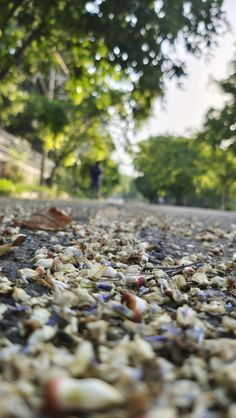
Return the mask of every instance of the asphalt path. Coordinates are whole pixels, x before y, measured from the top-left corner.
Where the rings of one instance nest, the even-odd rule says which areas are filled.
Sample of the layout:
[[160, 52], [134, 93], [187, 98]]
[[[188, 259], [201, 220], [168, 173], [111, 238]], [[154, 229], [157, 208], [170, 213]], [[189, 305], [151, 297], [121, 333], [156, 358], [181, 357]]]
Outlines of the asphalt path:
[[[168, 206], [110, 200], [26, 200], [1, 198], [0, 203], [0, 232], [1, 246], [12, 242], [20, 232], [28, 237], [23, 244], [1, 254], [0, 267], [2, 282], [0, 302], [2, 310], [0, 342], [5, 351], [0, 363], [3, 394], [0, 404], [0, 417], [12, 417], [13, 405], [18, 414], [13, 417], [36, 418], [67, 418], [71, 417], [98, 418], [133, 418], [167, 416], [162, 408], [149, 415], [140, 415], [140, 409], [156, 408], [156, 395], [172, 412], [168, 416], [179, 418], [201, 417], [218, 418], [232, 418], [230, 406], [235, 401], [235, 393], [230, 389], [235, 379], [235, 322], [236, 238], [236, 213], [204, 209]], [[45, 396], [44, 374], [54, 372], [54, 368], [63, 369], [72, 356], [74, 362], [78, 339], [91, 343], [92, 350], [102, 359], [90, 363], [94, 368], [92, 376], [102, 376], [110, 372], [110, 364], [106, 357], [128, 335], [128, 349], [137, 350], [137, 343], [133, 339], [136, 334], [150, 345], [140, 348], [140, 360], [131, 362], [136, 351], [130, 351], [127, 370], [136, 370], [124, 409], [108, 410], [103, 413], [80, 414], [80, 409], [70, 416], [66, 412], [52, 414]], [[38, 212], [53, 206], [60, 208], [71, 214], [73, 222], [65, 230], [57, 232], [19, 228], [17, 221], [24, 219], [34, 212]], [[22, 269], [35, 269], [35, 251], [44, 249], [48, 262], [57, 253], [61, 258], [66, 274], [62, 275], [52, 266], [36, 280], [21, 276]], [[111, 292], [98, 291], [104, 284], [98, 276], [95, 283], [91, 271], [97, 263], [108, 262], [112, 271], [125, 265], [126, 282], [114, 281]], [[126, 293], [139, 298], [148, 305], [147, 315], [138, 323], [129, 320], [131, 312], [124, 309], [122, 298]], [[30, 322], [38, 305], [47, 313], [50, 322], [42, 323], [39, 330], [34, 328], [36, 322]], [[64, 254], [74, 246], [79, 255], [79, 263], [72, 257], [77, 276], [71, 275], [71, 266]], [[137, 271], [137, 266], [144, 284], [139, 286], [130, 281], [130, 267]], [[114, 354], [114, 359], [121, 356], [121, 363], [116, 372], [123, 368], [124, 348]], [[203, 404], [203, 410], [196, 409], [200, 400], [204, 400], [206, 392], [210, 403]], [[180, 275], [190, 263], [186, 281], [184, 285]], [[120, 372], [121, 382], [128, 382], [127, 375]], [[192, 274], [202, 268], [204, 272], [193, 279]], [[89, 286], [88, 291], [77, 284], [82, 282]], [[150, 349], [157, 354], [156, 358], [149, 356]], [[165, 278], [157, 275], [164, 268]], [[23, 404], [25, 412], [17, 412]], [[96, 333], [102, 324], [102, 333]], [[48, 337], [44, 332], [54, 332]], [[114, 371], [111, 367], [111, 383]], [[64, 358], [65, 352], [65, 363], [59, 364]], [[82, 377], [91, 376], [85, 372]], [[107, 268], [101, 263], [102, 270]], [[194, 407], [194, 413], [188, 412]], [[219, 372], [222, 367], [221, 379]]]
[[[112, 199], [102, 200], [61, 199], [44, 200], [10, 199], [4, 198], [0, 198], [0, 213], [6, 213], [17, 218], [23, 218], [27, 215], [35, 211], [42, 210], [47, 207], [54, 206], [62, 209], [71, 214], [73, 220], [79, 223], [86, 223], [100, 222], [100, 219], [107, 219], [110, 223], [117, 222], [134, 221], [136, 230], [135, 237], [140, 241], [146, 241], [156, 243], [160, 246], [160, 259], [166, 256], [171, 256], [179, 258], [195, 253], [212, 254], [213, 251], [221, 257], [231, 257], [236, 250], [236, 222], [236, 212], [224, 211], [199, 208], [182, 207], [162, 205], [152, 205], [144, 203], [132, 201], [125, 201]], [[40, 245], [40, 235], [34, 234], [34, 238], [35, 246]], [[29, 231], [21, 231], [27, 235]], [[27, 245], [24, 245], [25, 250], [27, 253]], [[147, 226], [145, 227], [145, 219]]]
[[216, 223], [223, 227], [230, 227], [231, 224], [236, 223], [236, 211], [226, 211], [210, 209], [180, 206], [160, 205], [149, 204], [133, 201], [123, 201], [119, 199], [93, 200], [79, 199], [50, 199], [46, 200], [42, 199], [16, 199], [0, 198], [0, 210], [16, 210], [20, 207], [24, 207], [29, 210], [36, 210], [43, 207], [56, 206], [72, 212], [71, 213], [74, 218], [80, 218], [86, 220], [91, 216], [95, 216], [98, 212], [106, 210], [109, 208], [117, 208], [117, 213], [121, 213], [125, 217], [135, 216], [141, 215], [145, 216], [150, 215], [157, 216], [166, 216], [170, 221], [178, 219], [183, 219], [195, 221], [203, 221], [206, 225], [209, 223]]

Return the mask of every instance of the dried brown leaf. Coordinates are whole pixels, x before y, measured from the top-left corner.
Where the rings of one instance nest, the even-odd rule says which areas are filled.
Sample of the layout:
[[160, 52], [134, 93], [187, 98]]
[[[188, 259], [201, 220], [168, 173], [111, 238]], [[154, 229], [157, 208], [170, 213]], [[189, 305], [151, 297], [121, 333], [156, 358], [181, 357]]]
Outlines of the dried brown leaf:
[[59, 231], [64, 229], [68, 226], [72, 219], [67, 213], [62, 210], [55, 207], [52, 207], [42, 212], [37, 212], [33, 213], [30, 217], [19, 222], [20, 226], [33, 230]]
[[0, 246], [0, 256], [5, 254], [9, 252], [10, 251], [12, 247], [19, 246], [26, 240], [27, 236], [22, 234], [18, 236], [13, 242], [1, 245]]

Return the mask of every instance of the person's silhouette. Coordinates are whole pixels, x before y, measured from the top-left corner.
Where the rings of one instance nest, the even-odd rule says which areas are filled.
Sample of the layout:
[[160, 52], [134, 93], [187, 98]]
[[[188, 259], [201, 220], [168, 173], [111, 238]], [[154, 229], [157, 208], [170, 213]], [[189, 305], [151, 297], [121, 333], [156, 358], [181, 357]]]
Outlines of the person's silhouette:
[[99, 197], [99, 195], [101, 184], [102, 174], [103, 172], [100, 166], [100, 162], [98, 161], [92, 166], [91, 171], [91, 183], [92, 197], [97, 198]]

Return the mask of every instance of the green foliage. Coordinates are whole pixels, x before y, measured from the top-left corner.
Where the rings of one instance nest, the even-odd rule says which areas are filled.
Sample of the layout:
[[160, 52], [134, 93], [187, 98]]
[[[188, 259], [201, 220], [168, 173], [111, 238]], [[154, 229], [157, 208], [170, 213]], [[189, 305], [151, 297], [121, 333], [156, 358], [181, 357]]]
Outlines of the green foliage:
[[122, 175], [121, 174], [119, 183], [115, 188], [112, 194], [112, 197], [117, 198], [122, 198], [126, 200], [142, 200], [142, 196], [141, 194], [138, 190], [136, 184], [135, 178], [132, 176]]
[[136, 181], [139, 189], [148, 200], [155, 201], [160, 197], [164, 197], [166, 201], [173, 202], [177, 204], [192, 204], [225, 209], [235, 209], [235, 200], [234, 196], [236, 185], [236, 122], [235, 118], [236, 110], [236, 59], [231, 64], [231, 74], [224, 80], [217, 83], [221, 89], [229, 98], [222, 109], [210, 109], [207, 113], [203, 130], [197, 134], [195, 139], [176, 138], [167, 136], [163, 137], [152, 138], [140, 144], [140, 150], [135, 160], [135, 165], [140, 174]]
[[206, 117], [203, 131], [199, 134], [198, 138], [201, 140], [206, 141], [214, 148], [228, 149], [229, 150], [236, 154], [236, 121], [235, 117], [236, 113], [236, 59], [231, 62], [231, 73], [228, 78], [217, 83], [223, 93], [229, 97], [222, 109], [218, 109], [212, 108], [208, 111]]
[[236, 121], [235, 117], [236, 113], [236, 60], [234, 59], [231, 63], [231, 74], [224, 80], [217, 82], [223, 93], [230, 96], [222, 109], [211, 109], [207, 112], [203, 129], [197, 136], [198, 141], [208, 147], [212, 162], [211, 166], [214, 174], [217, 189], [220, 195], [222, 209], [231, 207], [232, 196], [235, 185], [236, 179]]
[[[92, 166], [97, 159], [91, 158], [91, 154], [87, 153], [87, 155], [82, 157], [72, 166], [65, 169], [62, 165], [58, 173], [57, 184], [60, 189], [69, 192], [75, 196], [80, 197], [91, 197], [91, 170]], [[101, 193], [101, 197], [105, 197], [111, 195], [115, 189], [120, 180], [119, 167], [111, 158], [107, 157], [101, 161], [101, 167], [103, 171], [102, 180]]]
[[65, 102], [57, 100], [50, 100], [44, 96], [30, 94], [22, 102], [23, 107], [22, 111], [9, 118], [9, 122], [7, 126], [8, 130], [13, 134], [23, 137], [29, 141], [37, 151], [42, 152], [43, 148], [50, 149], [56, 140], [57, 136], [62, 132], [68, 123], [67, 110], [67, 106]]
[[17, 197], [32, 197], [30, 196], [49, 198], [62, 197], [69, 196], [62, 191], [58, 190], [58, 188], [54, 187], [41, 186], [31, 185], [21, 182], [17, 182], [7, 178], [0, 178], [0, 196]]
[[0, 195], [4, 196], [8, 196], [12, 195], [15, 191], [15, 184], [12, 180], [5, 178], [0, 178]]
[[213, 152], [211, 146], [207, 143], [200, 143], [195, 139], [191, 139], [168, 136], [162, 136], [160, 137], [154, 137], [140, 143], [140, 149], [135, 159], [135, 166], [140, 174], [136, 181], [137, 186], [141, 193], [150, 201], [157, 202], [161, 199], [168, 203], [174, 203], [180, 205], [195, 205], [207, 207], [219, 207], [233, 209], [233, 190], [236, 184], [236, 163], [235, 159], [229, 151], [218, 149]]
[[68, 197], [68, 194], [65, 193], [57, 188], [56, 186], [52, 187], [43, 186], [37, 185], [31, 185], [23, 183], [16, 183], [15, 188], [15, 190], [13, 194], [14, 197], [29, 197], [34, 196], [32, 197], [49, 198], [64, 197]]
[[[43, 180], [43, 168], [47, 154], [56, 163], [48, 183], [58, 182], [65, 185], [67, 191], [83, 190], [86, 194], [89, 187], [88, 171], [90, 165], [98, 159], [104, 161], [104, 194], [110, 192], [118, 180], [117, 166], [112, 162], [110, 156], [113, 149], [110, 127], [116, 115], [118, 121], [129, 123], [133, 126], [146, 118], [150, 113], [155, 97], [163, 94], [166, 80], [174, 77], [179, 79], [185, 75], [185, 64], [176, 55], [175, 48], [180, 38], [187, 51], [199, 56], [203, 50], [213, 44], [226, 24], [222, 7], [223, 0], [167, 0], [163, 1], [149, 0], [114, 0], [92, 1], [82, 0], [2, 0], [0, 6], [0, 103], [1, 124], [11, 132], [24, 137], [43, 155], [41, 180]], [[186, 174], [178, 171], [174, 178], [187, 185], [190, 181]], [[150, 185], [150, 193], [156, 193]], [[178, 195], [186, 193], [179, 190]]]
[[31, 75], [39, 71], [44, 74], [61, 59], [61, 64], [70, 76], [84, 85], [86, 79], [86, 88], [93, 88], [99, 78], [106, 76], [115, 80], [122, 78], [129, 81], [130, 105], [135, 115], [143, 118], [147, 113], [156, 95], [163, 94], [163, 76], [181, 78], [185, 73], [184, 63], [175, 56], [175, 43], [181, 37], [187, 50], [195, 54], [200, 54], [203, 47], [212, 45], [222, 30], [224, 19], [222, 8], [223, 0], [166, 0], [160, 3], [153, 0], [127, 0], [123, 2], [116, 0], [93, 1], [81, 0], [53, 0], [49, 2], [45, 0], [2, 0], [0, 8], [0, 80], [13, 77], [19, 70]]
[[194, 177], [200, 172], [197, 164], [197, 160], [199, 156], [198, 151], [191, 141], [185, 138], [162, 136], [160, 137], [154, 137], [140, 144], [140, 151], [135, 160], [135, 168], [142, 174], [137, 180], [137, 185], [140, 191], [151, 201], [158, 201], [158, 198], [164, 198], [177, 204], [182, 204], [187, 203], [188, 199], [191, 198], [195, 191]]

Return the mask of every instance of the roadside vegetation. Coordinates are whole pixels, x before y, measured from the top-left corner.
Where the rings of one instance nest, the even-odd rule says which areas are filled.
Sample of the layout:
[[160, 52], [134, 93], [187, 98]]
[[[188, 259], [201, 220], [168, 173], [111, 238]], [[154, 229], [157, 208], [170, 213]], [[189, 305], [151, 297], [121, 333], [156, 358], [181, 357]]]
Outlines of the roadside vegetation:
[[236, 209], [236, 82], [236, 61], [231, 62], [231, 72], [228, 78], [217, 83], [227, 98], [224, 108], [218, 109], [210, 108], [206, 115], [203, 129], [191, 138], [181, 138], [168, 135], [150, 138], [139, 144], [139, 151], [134, 158], [135, 166], [139, 173], [138, 177], [135, 181], [137, 187], [146, 198], [151, 202], [163, 201], [179, 205], [200, 206], [227, 209]]
[[[230, 98], [222, 109], [209, 109], [203, 130], [192, 138], [176, 138], [168, 135], [158, 138], [149, 138], [145, 143], [141, 143], [139, 152], [134, 157], [134, 164], [139, 176], [133, 180], [120, 174], [118, 164], [113, 157], [117, 142], [126, 150], [130, 150], [129, 135], [134, 134], [151, 113], [154, 100], [163, 96], [169, 79], [183, 80], [187, 72], [185, 64], [177, 57], [176, 48], [180, 41], [186, 51], [199, 57], [215, 44], [227, 26], [221, 0], [199, 1], [169, 0], [163, 2], [132, 0], [123, 3], [115, 1], [50, 1], [14, 1], [2, 0], [0, 9], [0, 127], [17, 137], [24, 138], [41, 157], [41, 172], [39, 185], [28, 185], [13, 172], [0, 179], [0, 194], [17, 196], [31, 190], [53, 196], [58, 194], [85, 197], [90, 197], [90, 169], [95, 161], [101, 161], [103, 168], [103, 196], [142, 197], [152, 202], [161, 201], [172, 203], [234, 209], [235, 180], [235, 61], [228, 79], [220, 81], [219, 85]], [[50, 175], [46, 175], [45, 165], [48, 158], [54, 163]]]

